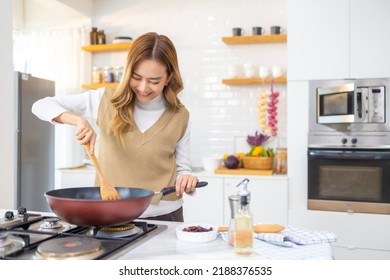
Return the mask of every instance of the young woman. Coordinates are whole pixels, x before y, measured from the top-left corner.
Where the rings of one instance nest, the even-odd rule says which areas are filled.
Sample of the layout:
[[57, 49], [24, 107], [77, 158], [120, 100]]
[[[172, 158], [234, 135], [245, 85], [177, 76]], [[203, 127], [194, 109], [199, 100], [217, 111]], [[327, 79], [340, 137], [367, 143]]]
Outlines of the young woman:
[[[76, 126], [76, 137], [79, 143], [83, 145], [90, 143], [90, 153], [94, 153], [97, 134], [88, 120], [95, 120], [99, 128], [99, 152], [98, 159], [105, 176], [111, 184], [118, 186], [138, 187], [158, 191], [169, 185], [176, 185], [176, 193], [165, 196], [159, 201], [151, 204], [141, 218], [172, 221], [183, 221], [182, 198], [183, 193], [192, 193], [199, 178], [191, 174], [189, 159], [190, 136], [189, 113], [180, 101], [178, 95], [183, 88], [182, 79], [179, 70], [177, 54], [174, 45], [168, 37], [154, 33], [145, 33], [134, 41], [128, 54], [122, 81], [115, 90], [101, 88], [80, 94], [61, 97], [47, 97], [36, 102], [32, 107], [32, 111], [36, 116], [45, 121]], [[98, 178], [95, 183], [99, 185]]]

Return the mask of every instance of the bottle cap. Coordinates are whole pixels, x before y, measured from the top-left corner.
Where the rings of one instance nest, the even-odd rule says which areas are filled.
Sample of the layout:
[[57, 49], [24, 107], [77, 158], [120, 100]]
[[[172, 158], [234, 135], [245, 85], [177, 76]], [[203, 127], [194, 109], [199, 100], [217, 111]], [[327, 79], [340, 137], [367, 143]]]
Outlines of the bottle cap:
[[248, 187], [249, 179], [245, 178], [244, 180], [239, 183], [236, 187], [242, 186], [238, 194], [240, 197], [240, 202], [242, 205], [246, 205], [249, 204], [250, 196], [250, 192], [248, 191]]

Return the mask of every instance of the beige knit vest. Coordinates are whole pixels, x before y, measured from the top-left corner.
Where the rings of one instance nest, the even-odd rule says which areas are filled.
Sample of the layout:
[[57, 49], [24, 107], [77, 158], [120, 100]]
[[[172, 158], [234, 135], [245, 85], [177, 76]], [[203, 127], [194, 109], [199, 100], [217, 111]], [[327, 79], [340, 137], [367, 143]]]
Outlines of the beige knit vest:
[[[114, 114], [115, 110], [110, 101], [113, 92], [108, 89], [103, 96], [99, 108], [97, 123], [100, 129], [99, 137], [99, 153], [98, 158], [102, 171], [110, 183], [116, 186], [145, 188], [156, 192], [167, 186], [174, 185], [176, 178], [176, 171], [175, 148], [177, 143], [183, 136], [187, 128], [189, 116], [189, 112], [183, 107], [179, 109], [166, 109], [154, 125], [143, 133], [135, 126], [132, 130], [126, 133], [124, 137], [126, 148], [122, 147], [119, 141], [108, 129], [109, 124]], [[163, 197], [164, 200], [174, 200], [178, 199], [175, 193]], [[99, 185], [98, 177], [94, 182]], [[154, 200], [160, 197], [156, 196]]]

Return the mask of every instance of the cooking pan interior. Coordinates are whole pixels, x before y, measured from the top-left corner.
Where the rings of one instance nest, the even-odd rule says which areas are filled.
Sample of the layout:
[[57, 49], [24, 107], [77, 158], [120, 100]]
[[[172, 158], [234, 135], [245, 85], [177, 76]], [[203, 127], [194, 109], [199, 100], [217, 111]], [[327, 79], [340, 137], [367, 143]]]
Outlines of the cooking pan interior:
[[[101, 201], [100, 187], [83, 187], [79, 188], [70, 188], [58, 189], [49, 191], [44, 195], [55, 197], [61, 199], [69, 199], [92, 200], [97, 200]], [[152, 196], [154, 195], [154, 192], [146, 189], [139, 188], [117, 187], [116, 188], [122, 199], [122, 200]]]

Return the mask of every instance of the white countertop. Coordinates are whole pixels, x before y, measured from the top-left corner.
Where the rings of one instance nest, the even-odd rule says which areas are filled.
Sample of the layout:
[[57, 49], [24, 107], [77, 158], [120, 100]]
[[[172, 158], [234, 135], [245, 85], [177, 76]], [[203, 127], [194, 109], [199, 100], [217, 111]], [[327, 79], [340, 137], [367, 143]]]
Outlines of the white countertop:
[[[255, 238], [254, 254], [251, 256], [240, 256], [235, 253], [233, 247], [231, 246], [219, 236], [214, 241], [203, 243], [193, 243], [180, 241], [176, 237], [176, 227], [184, 223], [153, 221], [147, 221], [161, 226], [155, 231], [162, 231], [157, 234], [152, 232], [149, 236], [144, 236], [135, 244], [130, 245], [123, 251], [114, 256], [113, 259], [124, 260], [175, 260], [189, 260], [193, 259], [200, 260], [241, 260], [245, 259], [252, 260], [260, 259], [265, 260], [295, 260], [299, 259], [316, 260], [314, 259], [328, 260], [333, 259], [333, 253], [331, 243], [323, 243], [312, 245], [299, 246], [294, 248], [275, 245], [256, 239]], [[0, 217], [3, 217], [7, 209], [0, 209]], [[39, 213], [45, 216], [54, 215], [53, 213]]]
[[128, 252], [117, 258], [123, 260], [158, 260], [189, 260], [193, 259], [202, 260], [209, 260], [260, 259], [290, 260], [305, 259], [317, 259], [328, 260], [333, 259], [333, 253], [331, 243], [324, 243], [312, 245], [299, 246], [298, 248], [284, 247], [272, 244], [259, 240], [255, 239], [254, 255], [250, 256], [240, 256], [235, 253], [233, 248], [219, 236], [216, 240], [204, 243], [194, 243], [184, 242], [177, 239], [175, 230], [177, 226], [183, 223], [168, 222], [150, 221], [159, 224], [163, 224], [169, 228], [134, 248], [130, 248]]

